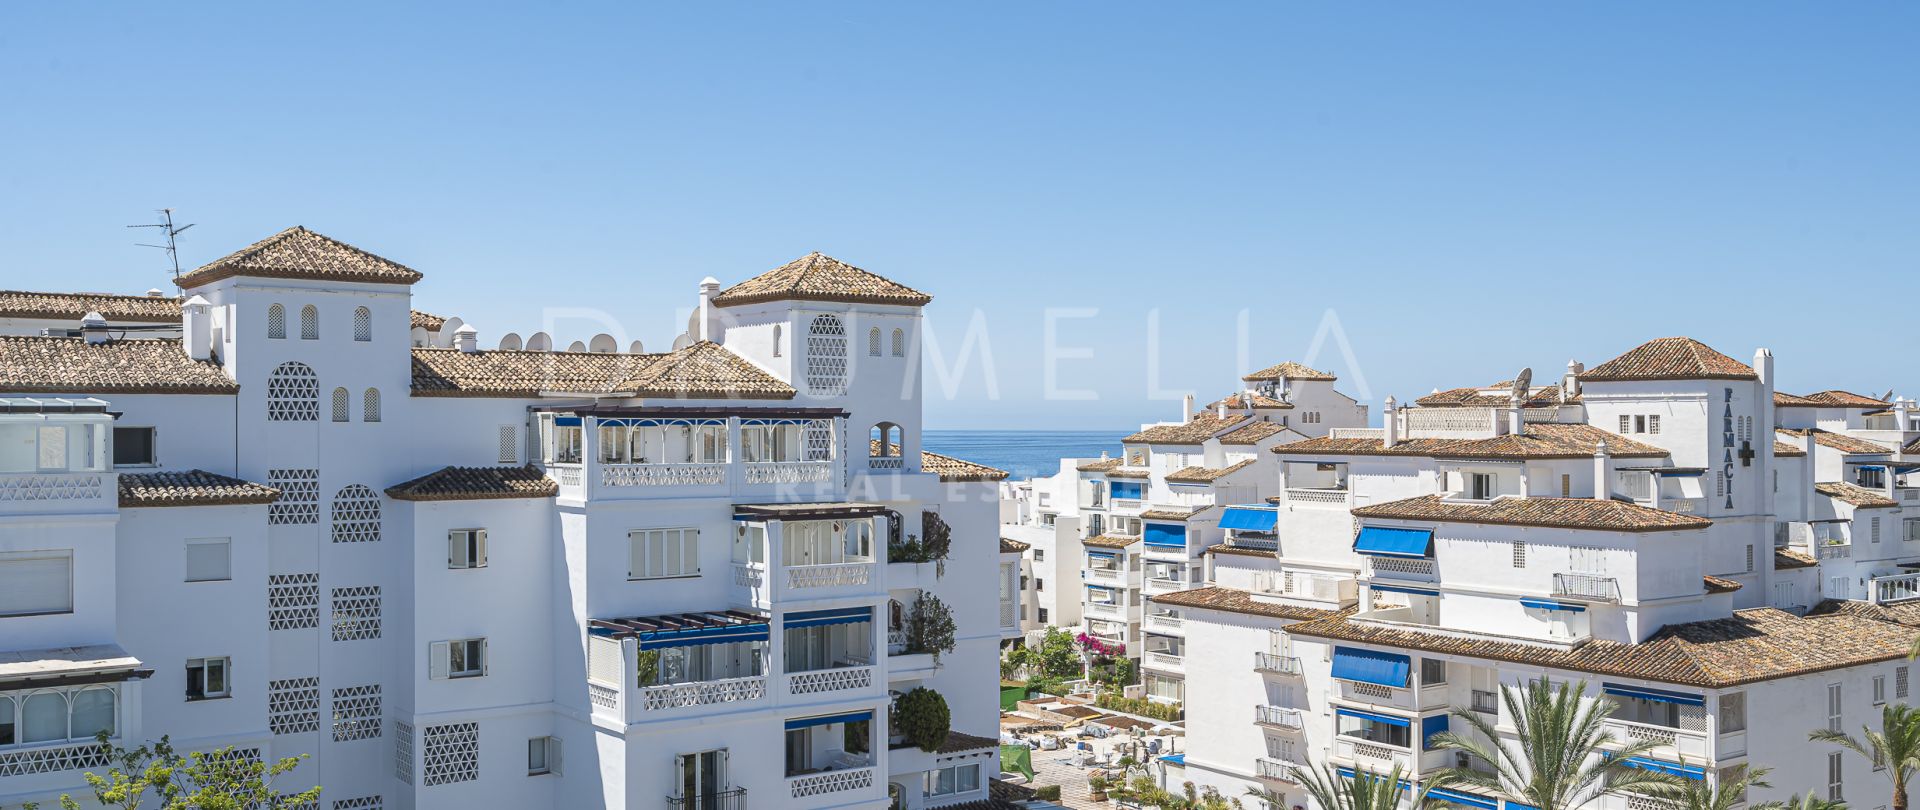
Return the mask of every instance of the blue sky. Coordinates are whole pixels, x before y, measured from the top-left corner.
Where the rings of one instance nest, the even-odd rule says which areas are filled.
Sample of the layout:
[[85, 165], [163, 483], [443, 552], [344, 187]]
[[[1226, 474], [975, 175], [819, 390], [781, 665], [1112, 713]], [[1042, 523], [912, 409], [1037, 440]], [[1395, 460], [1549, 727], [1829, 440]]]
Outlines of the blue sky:
[[[568, 4], [170, 5], [10, 4], [0, 7], [0, 220], [9, 288], [138, 291], [167, 282], [162, 259], [123, 227], [168, 204], [198, 226], [183, 237], [183, 264], [200, 263], [299, 223], [422, 269], [416, 306], [473, 321], [484, 338], [538, 329], [545, 307], [603, 307], [652, 347], [668, 343], [702, 275], [734, 282], [816, 249], [936, 294], [928, 316], [949, 362], [976, 310], [988, 328], [995, 380], [989, 385], [979, 356], [951, 388], [932, 381], [926, 413], [934, 427], [1120, 428], [1176, 414], [1178, 391], [1224, 394], [1242, 365], [1303, 359], [1330, 311], [1351, 343], [1354, 364], [1329, 342], [1314, 362], [1378, 398], [1503, 379], [1525, 364], [1550, 377], [1571, 357], [1595, 364], [1649, 337], [1687, 333], [1745, 360], [1762, 344], [1777, 354], [1784, 389], [1920, 390], [1910, 322], [1920, 213], [1920, 6], [1886, 3], [1486, 4]], [[1057, 387], [1091, 391], [1095, 400], [1047, 399], [1041, 346], [1048, 307], [1099, 311], [1057, 321], [1058, 344], [1093, 356], [1058, 361]], [[1158, 311], [1158, 383], [1149, 373], [1150, 313]], [[1251, 351], [1237, 351], [1236, 315], [1249, 311]]]

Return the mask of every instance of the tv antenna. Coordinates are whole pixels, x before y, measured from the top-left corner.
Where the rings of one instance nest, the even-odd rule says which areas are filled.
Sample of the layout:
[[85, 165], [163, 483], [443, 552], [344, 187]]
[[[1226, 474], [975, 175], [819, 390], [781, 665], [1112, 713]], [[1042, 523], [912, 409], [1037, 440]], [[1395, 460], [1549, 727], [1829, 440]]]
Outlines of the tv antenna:
[[176, 226], [172, 218], [173, 208], [164, 208], [158, 210], [162, 218], [161, 222], [153, 224], [128, 225], [127, 228], [162, 228], [165, 235], [165, 245], [156, 244], [136, 243], [141, 246], [165, 250], [171, 263], [174, 277], [177, 281], [181, 274], [177, 256], [176, 236], [191, 228], [194, 224]]

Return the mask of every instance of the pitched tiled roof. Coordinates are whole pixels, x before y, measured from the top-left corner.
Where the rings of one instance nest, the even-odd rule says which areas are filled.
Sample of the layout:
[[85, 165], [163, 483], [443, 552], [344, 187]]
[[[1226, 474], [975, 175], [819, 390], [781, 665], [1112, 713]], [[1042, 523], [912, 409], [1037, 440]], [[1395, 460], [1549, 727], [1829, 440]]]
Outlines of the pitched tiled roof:
[[1213, 554], [1223, 554], [1239, 556], [1263, 557], [1271, 559], [1277, 557], [1277, 550], [1245, 547], [1237, 547], [1231, 544], [1220, 544], [1207, 547], [1204, 553]]
[[1248, 459], [1223, 468], [1212, 468], [1197, 466], [1186, 467], [1166, 475], [1165, 480], [1170, 483], [1209, 483], [1246, 468], [1254, 464], [1255, 459]]
[[[1341, 611], [1336, 610], [1266, 602], [1253, 599], [1247, 591], [1211, 586], [1151, 596], [1151, 601], [1164, 605], [1187, 608], [1200, 608], [1299, 621], [1327, 619], [1341, 615]], [[1262, 552], [1269, 556], [1273, 552]]]
[[1110, 478], [1137, 479], [1145, 479], [1150, 477], [1150, 471], [1145, 469], [1116, 467], [1106, 471], [1106, 476]]
[[1021, 553], [1031, 548], [1031, 544], [1009, 538], [1000, 537], [999, 547], [1000, 553]]
[[1338, 380], [1334, 375], [1313, 369], [1293, 361], [1286, 361], [1245, 375], [1241, 380], [1250, 382], [1263, 381], [1275, 381], [1280, 379], [1297, 380], [1330, 381]]
[[438, 331], [443, 326], [446, 319], [444, 317], [435, 315], [417, 310], [411, 310], [411, 328], [423, 328], [429, 331]]
[[1124, 548], [1139, 542], [1141, 538], [1136, 536], [1132, 537], [1107, 535], [1100, 535], [1083, 540], [1082, 545], [1100, 548]]
[[655, 360], [615, 387], [618, 392], [636, 396], [664, 398], [690, 398], [791, 399], [796, 393], [792, 387], [716, 343], [701, 341], [665, 355], [651, 355]]
[[1449, 654], [1541, 667], [1641, 679], [1661, 683], [1708, 688], [1721, 688], [1904, 658], [1912, 639], [1912, 628], [1844, 614], [1802, 617], [1770, 607], [1737, 611], [1727, 618], [1666, 626], [1640, 645], [1594, 639], [1567, 650], [1501, 639], [1454, 636], [1368, 624], [1343, 617], [1291, 625], [1290, 634]]
[[1838, 389], [1832, 389], [1808, 395], [1802, 398], [1823, 407], [1874, 409], [1882, 409], [1891, 406], [1889, 402]]
[[182, 320], [181, 298], [87, 293], [56, 293], [17, 291], [0, 291], [0, 317], [67, 320], [78, 321], [90, 312], [99, 312], [108, 322], [177, 323]]
[[798, 300], [923, 306], [931, 301], [931, 296], [819, 253], [814, 252], [729, 288], [715, 296], [713, 304], [727, 306], [782, 300]]
[[1808, 398], [1779, 391], [1775, 391], [1772, 396], [1773, 403], [1776, 408], [1783, 407], [1821, 407], [1821, 404]]
[[1223, 404], [1230, 409], [1254, 408], [1261, 409], [1292, 409], [1294, 405], [1279, 399], [1254, 393], [1237, 392], [1207, 405], [1210, 410]]
[[1145, 520], [1180, 521], [1184, 521], [1211, 507], [1201, 507], [1190, 510], [1179, 510], [1160, 508], [1155, 507], [1141, 512], [1139, 517]]
[[1119, 458], [1105, 458], [1099, 460], [1081, 463], [1075, 468], [1079, 471], [1086, 472], [1103, 472], [1121, 466], [1123, 459]]
[[1231, 445], [1251, 445], [1288, 430], [1286, 426], [1273, 422], [1260, 421], [1251, 423], [1223, 434], [1218, 437], [1222, 444]]
[[1419, 521], [1509, 525], [1623, 532], [1646, 532], [1701, 529], [1712, 524], [1705, 518], [1654, 509], [1620, 501], [1567, 498], [1501, 498], [1488, 503], [1451, 503], [1443, 501], [1441, 495], [1430, 495], [1355, 508], [1350, 511], [1354, 516]]
[[1318, 438], [1274, 446], [1270, 451], [1279, 454], [1322, 455], [1395, 455], [1474, 459], [1552, 459], [1592, 457], [1599, 442], [1605, 441], [1610, 455], [1616, 458], [1664, 458], [1669, 454], [1663, 449], [1599, 429], [1588, 424], [1527, 423], [1522, 434], [1506, 434], [1484, 439], [1455, 440], [1445, 439], [1411, 439], [1398, 441], [1392, 448], [1384, 447], [1383, 439]]
[[1613, 359], [1582, 372], [1578, 378], [1585, 382], [1642, 380], [1757, 379], [1757, 375], [1751, 367], [1717, 351], [1699, 341], [1684, 337], [1666, 337], [1649, 341]]
[[1840, 614], [1911, 627], [1920, 627], [1920, 602], [1912, 601], [1887, 604], [1875, 604], [1862, 601], [1828, 599], [1814, 606], [1806, 615], [1817, 616]]
[[[1477, 388], [1465, 387], [1435, 392], [1417, 399], [1414, 404], [1423, 407], [1512, 407], [1512, 396], [1506, 391], [1487, 392]], [[1560, 385], [1554, 384], [1534, 389], [1522, 403], [1522, 407], [1541, 408], [1563, 404], [1559, 396]], [[1567, 399], [1566, 402], [1580, 402], [1580, 397], [1576, 395]]]
[[1224, 419], [1210, 413], [1201, 413], [1193, 416], [1189, 421], [1179, 424], [1154, 425], [1121, 439], [1123, 443], [1174, 444], [1197, 445], [1238, 425], [1250, 417], [1242, 414], [1230, 414]]
[[122, 473], [118, 476], [119, 505], [124, 508], [146, 507], [266, 504], [273, 502], [282, 493], [278, 489], [240, 479], [195, 469], [176, 472]]
[[1820, 429], [1799, 429], [1777, 428], [1777, 433], [1797, 437], [1813, 436], [1815, 442], [1821, 446], [1851, 454], [1889, 454], [1894, 452], [1891, 448], [1872, 442], [1842, 434]]
[[[1006, 479], [1010, 474], [1006, 471], [945, 455], [922, 450], [922, 471], [936, 474], [942, 481], [951, 482], [974, 481], [997, 481]], [[880, 444], [878, 440], [869, 439], [869, 455], [878, 452]], [[901, 452], [898, 444], [890, 445], [890, 454], [897, 456]]]
[[631, 354], [498, 350], [471, 352], [442, 348], [416, 348], [412, 350], [412, 392], [417, 396], [525, 398], [539, 396], [542, 392], [620, 394], [655, 398], [790, 399], [795, 393], [791, 387], [714, 343], [703, 341], [668, 354]]
[[422, 501], [472, 500], [552, 497], [558, 494], [558, 484], [534, 464], [522, 466], [476, 467], [449, 466], [437, 471], [387, 488], [384, 493], [395, 500]]
[[1776, 439], [1774, 443], [1774, 452], [1775, 456], [1786, 457], [1803, 457], [1807, 455], [1806, 450], [1794, 445], [1783, 442]]
[[1882, 492], [1843, 482], [1821, 482], [1814, 485], [1817, 493], [1859, 508], [1890, 508], [1899, 507], [1899, 503], [1886, 497]]
[[353, 282], [411, 284], [423, 278], [418, 271], [299, 226], [294, 226], [181, 276], [176, 283], [185, 290], [233, 276], [304, 279]]
[[992, 748], [997, 750], [999, 743], [999, 739], [978, 736], [955, 731], [949, 730], [945, 739], [937, 749], [935, 753], [942, 754], [948, 754]]
[[1774, 552], [1775, 560], [1774, 566], [1776, 570], [1792, 570], [1813, 567], [1818, 565], [1818, 560], [1807, 554], [1787, 548], [1775, 548]]
[[1703, 584], [1708, 594], [1730, 593], [1739, 590], [1744, 586], [1740, 582], [1725, 578], [1706, 574], [1703, 578]]
[[96, 393], [235, 394], [240, 387], [225, 374], [218, 362], [190, 360], [178, 339], [115, 340], [91, 345], [81, 338], [14, 336], [0, 336], [0, 393]]

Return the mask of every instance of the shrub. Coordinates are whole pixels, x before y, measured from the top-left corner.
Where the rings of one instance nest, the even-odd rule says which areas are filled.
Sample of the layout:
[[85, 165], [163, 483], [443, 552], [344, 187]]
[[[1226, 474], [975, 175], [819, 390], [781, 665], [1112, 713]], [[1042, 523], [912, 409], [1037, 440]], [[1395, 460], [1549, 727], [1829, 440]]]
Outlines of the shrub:
[[1106, 691], [1096, 696], [1095, 703], [1097, 707], [1117, 712], [1143, 716], [1158, 720], [1170, 722], [1181, 719], [1182, 710], [1179, 704], [1164, 704], [1141, 698], [1126, 698], [1114, 692]]
[[951, 716], [944, 697], [934, 690], [924, 687], [917, 687], [901, 697], [895, 705], [894, 710], [898, 717], [897, 725], [901, 732], [903, 741], [930, 753], [936, 751], [945, 741], [950, 730]]
[[1061, 785], [1044, 785], [1035, 789], [1035, 798], [1044, 801], [1058, 802], [1061, 797]]
[[915, 653], [930, 653], [937, 664], [942, 653], [950, 652], [955, 649], [957, 628], [949, 609], [938, 597], [922, 591], [911, 609], [906, 630], [908, 651]]

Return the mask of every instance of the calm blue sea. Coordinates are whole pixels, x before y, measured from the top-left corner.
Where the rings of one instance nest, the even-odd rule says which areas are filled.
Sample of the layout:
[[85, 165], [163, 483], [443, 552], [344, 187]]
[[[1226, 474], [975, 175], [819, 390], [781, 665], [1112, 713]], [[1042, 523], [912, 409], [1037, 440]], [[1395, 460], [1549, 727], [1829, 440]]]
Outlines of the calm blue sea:
[[921, 439], [924, 449], [1005, 470], [1016, 480], [1057, 473], [1062, 457], [1098, 457], [1103, 450], [1117, 457], [1120, 452], [1120, 440], [1132, 431], [1002, 431], [980, 430], [925, 430]]

